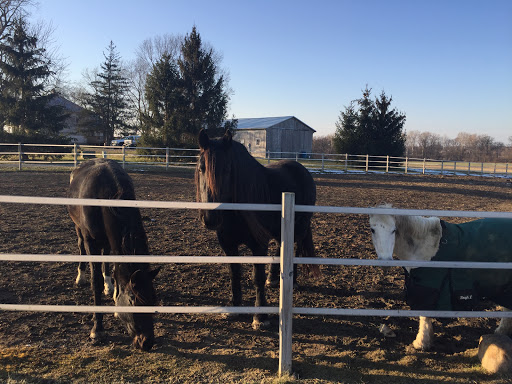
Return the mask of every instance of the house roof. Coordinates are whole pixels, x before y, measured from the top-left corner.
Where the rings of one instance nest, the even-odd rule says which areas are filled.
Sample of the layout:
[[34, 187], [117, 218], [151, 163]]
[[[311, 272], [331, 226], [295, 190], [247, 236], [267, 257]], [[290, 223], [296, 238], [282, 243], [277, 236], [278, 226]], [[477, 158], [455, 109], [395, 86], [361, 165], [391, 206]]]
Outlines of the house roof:
[[314, 132], [316, 131], [295, 117], [293, 116], [285, 116], [281, 117], [273, 117], [251, 118], [239, 118], [238, 120], [237, 129], [266, 129], [281, 123], [287, 120], [291, 119], [295, 119], [310, 129]]

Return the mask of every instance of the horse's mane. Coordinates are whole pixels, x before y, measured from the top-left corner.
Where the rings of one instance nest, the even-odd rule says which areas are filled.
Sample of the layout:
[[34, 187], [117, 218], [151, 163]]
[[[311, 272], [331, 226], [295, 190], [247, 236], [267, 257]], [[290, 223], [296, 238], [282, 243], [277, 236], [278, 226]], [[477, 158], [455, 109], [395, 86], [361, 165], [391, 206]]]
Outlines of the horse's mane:
[[[393, 215], [399, 235], [401, 238], [423, 238], [427, 236], [438, 235], [440, 226], [440, 219], [437, 217], [413, 216], [397, 215]], [[378, 206], [378, 208], [395, 208], [390, 204], [383, 204]]]
[[232, 152], [233, 182], [234, 188], [233, 192], [234, 202], [241, 203], [270, 203], [270, 190], [265, 176], [266, 168], [257, 161], [247, 150], [244, 145], [233, 140], [232, 145]]
[[400, 235], [403, 236], [407, 235], [413, 238], [422, 238], [428, 236], [436, 235], [439, 233], [440, 223], [439, 218], [435, 217], [412, 216], [408, 216], [396, 215], [395, 219]]
[[[205, 170], [205, 175], [210, 193], [214, 198], [218, 198], [220, 194], [221, 180], [217, 180], [217, 177], [222, 177], [215, 172], [215, 167], [217, 163], [216, 154], [214, 148], [220, 146], [226, 155], [226, 157], [223, 161], [230, 162], [232, 191], [232, 203], [270, 203], [270, 191], [266, 176], [267, 169], [256, 160], [247, 150], [244, 145], [232, 139], [229, 144], [225, 144], [222, 138], [216, 139], [210, 139], [210, 143], [209, 148], [204, 149], [201, 155], [204, 162]], [[244, 217], [252, 232], [255, 237], [262, 240], [271, 238], [268, 232], [258, 219], [258, 215], [254, 212], [248, 211], [240, 211], [240, 215]], [[200, 201], [199, 169], [196, 169], [196, 187], [197, 201]], [[229, 149], [221, 146], [229, 145]], [[199, 161], [197, 167], [201, 165]]]

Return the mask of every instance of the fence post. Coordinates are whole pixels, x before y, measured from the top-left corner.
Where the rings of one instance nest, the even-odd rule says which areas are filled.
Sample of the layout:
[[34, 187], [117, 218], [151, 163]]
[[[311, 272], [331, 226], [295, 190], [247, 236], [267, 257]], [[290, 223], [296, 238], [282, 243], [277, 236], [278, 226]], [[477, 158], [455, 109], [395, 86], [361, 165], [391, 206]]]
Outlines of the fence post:
[[386, 171], [384, 172], [388, 173], [389, 169], [389, 155], [387, 155], [386, 160]]
[[509, 163], [506, 163], [505, 174], [506, 177], [508, 177], [508, 171]]
[[270, 151], [267, 151], [267, 164], [270, 164]]
[[349, 172], [348, 171], [348, 153], [346, 153], [345, 156], [345, 173]]
[[369, 169], [369, 156], [367, 153], [366, 158], [366, 163], [365, 172], [368, 173]]
[[78, 144], [74, 143], [73, 153], [74, 163], [74, 167], [77, 167], [78, 165], [78, 160], [77, 145]]
[[170, 151], [169, 147], [166, 147], [166, 171], [167, 171], [169, 167], [169, 163]]
[[426, 164], [426, 160], [424, 157], [423, 162], [422, 174], [424, 175], [425, 173]]
[[122, 163], [123, 169], [125, 168], [126, 154], [126, 147], [124, 144], [122, 147]]
[[281, 229], [280, 271], [280, 289], [279, 312], [279, 376], [287, 373], [291, 373], [292, 363], [292, 343], [293, 287], [293, 265], [294, 243], [295, 196], [295, 193], [282, 193]]
[[20, 141], [18, 144], [19, 160], [19, 171], [23, 170], [22, 169], [23, 156], [22, 149], [22, 144]]
[[445, 174], [444, 173], [444, 160], [441, 160], [441, 175]]
[[409, 173], [408, 172], [408, 157], [406, 157], [405, 160], [405, 174]]
[[321, 167], [323, 173], [324, 170], [324, 153], [322, 153], [322, 157], [321, 159], [322, 165]]

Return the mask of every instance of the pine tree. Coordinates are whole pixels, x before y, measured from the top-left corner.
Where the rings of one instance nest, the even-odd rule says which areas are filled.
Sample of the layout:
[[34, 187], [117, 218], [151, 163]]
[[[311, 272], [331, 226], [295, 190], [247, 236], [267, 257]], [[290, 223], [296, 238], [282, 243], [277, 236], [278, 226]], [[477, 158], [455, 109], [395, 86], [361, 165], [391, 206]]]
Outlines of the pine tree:
[[36, 36], [29, 35], [27, 31], [27, 23], [22, 19], [17, 19], [14, 23], [12, 29], [0, 45], [0, 68], [1, 72], [0, 85], [0, 124], [10, 126], [14, 134], [24, 136], [55, 136], [63, 127], [64, 115], [62, 107], [50, 103], [54, 95], [52, 91], [47, 89], [51, 73], [49, 62], [44, 58], [45, 49], [38, 47], [38, 40]]
[[162, 145], [170, 147], [181, 145], [180, 138], [185, 131], [185, 128], [180, 114], [184, 109], [184, 99], [182, 93], [182, 83], [176, 63], [172, 59], [170, 55], [164, 54], [160, 60], [156, 62], [146, 81], [145, 92], [145, 96], [148, 106], [148, 112], [142, 114], [143, 128], [143, 143], [147, 146], [151, 146]]
[[195, 142], [197, 135], [202, 127], [210, 130], [212, 135], [216, 135], [218, 130], [226, 116], [228, 97], [224, 89], [224, 77], [220, 75], [213, 59], [213, 53], [212, 49], [206, 49], [203, 47], [200, 35], [194, 26], [191, 33], [185, 37], [184, 42], [181, 48], [181, 56], [178, 60], [178, 64], [183, 84], [183, 94], [188, 106], [184, 111], [186, 124], [186, 136], [183, 141]]
[[403, 132], [403, 128], [406, 119], [405, 115], [400, 113], [395, 109], [390, 109], [392, 97], [387, 97], [383, 91], [375, 101], [374, 121], [373, 125], [376, 134], [373, 143], [372, 153], [379, 155], [387, 155], [401, 157], [405, 152], [405, 135]]
[[[108, 144], [113, 138], [115, 133], [119, 132], [124, 135], [129, 134], [130, 128], [128, 122], [131, 117], [129, 110], [128, 99], [128, 91], [129, 87], [127, 78], [123, 74], [119, 55], [113, 42], [111, 41], [107, 49], [107, 54], [104, 53], [105, 60], [101, 65], [101, 72], [97, 74], [97, 78], [89, 83], [94, 92], [88, 95], [87, 100], [88, 106], [92, 116], [96, 117], [97, 123], [93, 128], [101, 130], [104, 142]], [[91, 121], [91, 115], [83, 121], [82, 125], [90, 125]]]
[[396, 109], [391, 109], [392, 97], [388, 98], [383, 91], [380, 96], [373, 101], [371, 98], [371, 90], [367, 86], [363, 92], [363, 97], [353, 101], [340, 116], [336, 125], [336, 130], [333, 141], [335, 151], [339, 153], [344, 153], [378, 155], [403, 156], [405, 152], [405, 135], [403, 132], [403, 127], [406, 119], [405, 115], [396, 111]]

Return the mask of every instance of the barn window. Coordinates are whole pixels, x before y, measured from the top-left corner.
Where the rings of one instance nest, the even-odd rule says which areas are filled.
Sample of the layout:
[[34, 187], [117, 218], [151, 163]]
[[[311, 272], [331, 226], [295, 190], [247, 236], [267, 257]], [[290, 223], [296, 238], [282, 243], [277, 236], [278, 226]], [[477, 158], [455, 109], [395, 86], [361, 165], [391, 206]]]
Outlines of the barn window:
[[256, 139], [256, 145], [259, 146], [260, 144], [260, 139]]

